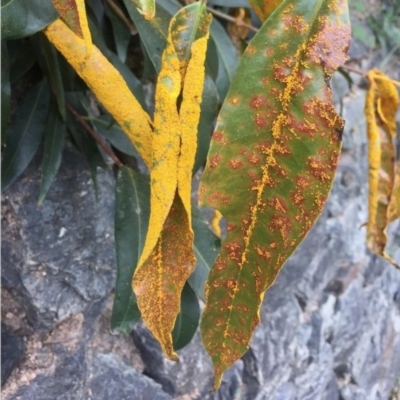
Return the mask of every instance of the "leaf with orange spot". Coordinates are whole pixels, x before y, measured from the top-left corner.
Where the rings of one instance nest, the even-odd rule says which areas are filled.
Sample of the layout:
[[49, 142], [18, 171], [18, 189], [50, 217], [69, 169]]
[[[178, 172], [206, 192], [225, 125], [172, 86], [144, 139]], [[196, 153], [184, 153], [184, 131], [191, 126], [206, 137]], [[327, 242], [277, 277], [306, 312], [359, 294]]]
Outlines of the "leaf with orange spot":
[[90, 53], [92, 44], [90, 31], [89, 29], [84, 0], [53, 0], [53, 3], [58, 12], [63, 20], [67, 25], [76, 35], [85, 40], [86, 46], [88, 53]]
[[253, 9], [262, 22], [266, 21], [269, 17], [282, 2], [284, 0], [250, 0], [250, 3]]
[[387, 239], [386, 229], [389, 223], [399, 217], [398, 202], [396, 195], [399, 190], [395, 183], [395, 152], [394, 139], [396, 135], [396, 114], [399, 104], [399, 98], [397, 90], [393, 83], [379, 70], [371, 70], [367, 75], [370, 83], [367, 93], [365, 107], [369, 148], [369, 203], [368, 207], [369, 213], [367, 227], [367, 244], [370, 250], [383, 257], [397, 267], [395, 263], [386, 251]]
[[244, 354], [259, 319], [258, 313], [265, 290], [272, 285], [284, 263], [309, 231], [321, 212], [331, 187], [340, 150], [343, 121], [336, 113], [332, 104], [332, 92], [327, 82], [335, 70], [346, 60], [350, 37], [350, 27], [346, 0], [320, 0], [314, 3], [307, 0], [286, 0], [269, 18], [247, 47], [221, 110], [213, 136], [206, 169], [201, 180], [199, 195], [202, 205], [218, 209], [227, 220], [227, 237], [221, 245], [221, 252], [212, 269], [206, 287], [206, 307], [202, 318], [201, 329], [204, 344], [214, 363], [216, 376], [216, 387], [220, 385], [222, 373]]
[[140, 154], [147, 165], [151, 168], [151, 156], [152, 124], [151, 119], [134, 96], [119, 72], [115, 68], [100, 51], [97, 47], [93, 45], [92, 50], [88, 55], [85, 41], [73, 33], [63, 21], [59, 19], [49, 25], [43, 32], [47, 38], [67, 60], [81, 78], [83, 79], [99, 100], [110, 113], [128, 136]]
[[146, 20], [150, 20], [154, 18], [155, 14], [155, 0], [130, 0], [139, 5], [138, 9], [139, 13], [143, 15]]
[[143, 250], [136, 269], [132, 284], [143, 319], [161, 345], [168, 358], [175, 359], [171, 334], [177, 316], [180, 310], [180, 297], [184, 285], [195, 268], [196, 260], [193, 249], [194, 234], [192, 229], [191, 192], [192, 171], [195, 160], [197, 145], [197, 132], [200, 116], [200, 109], [205, 73], [204, 66], [210, 20], [205, 14], [205, 24], [198, 24], [201, 29], [192, 31], [195, 37], [189, 49], [176, 48], [172, 38], [189, 30], [192, 23], [190, 11], [194, 9], [205, 13], [205, 7], [198, 3], [181, 9], [171, 21], [167, 41], [167, 45], [162, 57], [161, 70], [158, 77], [156, 92], [154, 127], [152, 146], [152, 167], [150, 173], [151, 183], [149, 227]]

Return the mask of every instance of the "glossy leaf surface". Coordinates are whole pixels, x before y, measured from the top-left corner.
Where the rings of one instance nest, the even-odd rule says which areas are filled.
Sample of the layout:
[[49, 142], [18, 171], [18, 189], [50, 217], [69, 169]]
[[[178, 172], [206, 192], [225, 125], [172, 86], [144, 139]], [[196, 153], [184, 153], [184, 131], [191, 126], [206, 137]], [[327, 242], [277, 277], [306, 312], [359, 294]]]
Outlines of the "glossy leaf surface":
[[66, 132], [66, 124], [61, 118], [56, 107], [55, 104], [51, 105], [44, 134], [44, 149], [41, 175], [42, 173], [40, 192], [38, 203], [39, 205], [43, 202], [52, 183], [57, 173], [61, 163], [62, 153], [64, 147]]
[[196, 332], [199, 323], [200, 315], [200, 309], [198, 300], [190, 285], [186, 283], [182, 291], [180, 312], [176, 319], [174, 328], [172, 332], [173, 342], [173, 346], [175, 351], [179, 350], [189, 344]]
[[44, 28], [58, 17], [58, 13], [54, 7], [51, 0], [11, 0], [8, 3], [1, 7], [1, 39], [16, 39], [32, 35]]
[[1, 173], [2, 181], [2, 190], [6, 189], [16, 180], [29, 164], [36, 152], [40, 144], [46, 124], [49, 106], [50, 94], [49, 90], [45, 82], [41, 81], [32, 88], [27, 93], [23, 102], [14, 118], [14, 122], [9, 128], [7, 132], [6, 145], [2, 160], [2, 169]]
[[142, 251], [147, 231], [150, 211], [149, 205], [150, 189], [150, 183], [148, 175], [140, 174], [124, 166], [118, 172], [116, 184], [115, 227], [116, 257], [117, 255], [117, 275], [115, 296], [111, 319], [111, 328], [114, 333], [129, 333], [135, 324], [140, 318], [140, 313], [136, 301], [136, 297], [132, 289], [131, 284], [132, 278], [140, 255]]
[[259, 321], [258, 312], [264, 292], [274, 281], [280, 269], [310, 229], [321, 211], [331, 186], [340, 150], [343, 121], [335, 112], [332, 103], [332, 93], [326, 82], [337, 68], [345, 61], [350, 38], [350, 29], [346, 1], [320, 0], [316, 2], [305, 0], [286, 0], [270, 17], [247, 47], [220, 113], [212, 140], [206, 169], [202, 179], [199, 194], [202, 204], [219, 210], [228, 221], [227, 236], [206, 285], [206, 305], [201, 326], [203, 341], [214, 362], [217, 388], [223, 372], [245, 353], [252, 334]]

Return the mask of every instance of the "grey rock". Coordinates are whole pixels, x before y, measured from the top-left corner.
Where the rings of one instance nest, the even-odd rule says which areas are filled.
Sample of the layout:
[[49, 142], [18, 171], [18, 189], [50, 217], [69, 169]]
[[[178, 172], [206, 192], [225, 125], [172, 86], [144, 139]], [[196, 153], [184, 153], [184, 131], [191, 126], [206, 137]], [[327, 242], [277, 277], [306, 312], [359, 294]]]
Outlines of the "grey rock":
[[1, 327], [1, 385], [3, 386], [7, 379], [8, 379], [12, 372], [20, 363], [24, 353], [24, 346], [23, 339], [9, 331], [6, 326], [2, 324]]
[[129, 400], [133, 399], [138, 400], [169, 400], [173, 398], [162, 390], [160, 385], [155, 384], [154, 381], [139, 373], [133, 368], [121, 362], [117, 355], [111, 354], [96, 354], [93, 358], [89, 371], [91, 377], [88, 383], [88, 391], [90, 395], [88, 399], [116, 400], [114, 399]]
[[114, 181], [111, 171], [98, 171], [98, 190], [97, 199], [90, 176], [82, 157], [74, 151], [66, 150], [63, 156], [64, 160], [56, 179], [42, 207], [37, 206], [40, 183], [40, 157], [32, 163], [22, 178], [17, 181], [5, 194], [2, 201], [2, 228], [3, 232], [2, 251], [2, 285], [9, 288], [25, 308], [28, 319], [35, 329], [48, 330], [57, 322], [71, 315], [82, 311], [95, 301], [105, 298], [113, 287], [115, 274], [115, 254], [113, 236], [113, 214], [114, 200], [113, 191]]

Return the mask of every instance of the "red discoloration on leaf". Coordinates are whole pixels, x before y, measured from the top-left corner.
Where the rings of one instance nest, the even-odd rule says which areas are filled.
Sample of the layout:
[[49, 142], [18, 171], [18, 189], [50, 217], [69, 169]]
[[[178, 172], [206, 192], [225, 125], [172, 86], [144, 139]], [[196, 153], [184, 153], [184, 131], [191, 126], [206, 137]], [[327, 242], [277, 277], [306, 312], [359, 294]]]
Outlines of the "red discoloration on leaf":
[[[253, 330], [258, 322], [258, 311], [263, 293], [274, 281], [281, 267], [309, 230], [320, 213], [332, 182], [340, 145], [338, 133], [344, 125], [332, 106], [332, 93], [327, 84], [327, 80], [340, 61], [346, 58], [345, 51], [350, 39], [349, 23], [346, 5], [338, 9], [336, 0], [322, 0], [311, 6], [309, 0], [285, 0], [284, 4], [267, 20], [244, 54], [219, 117], [216, 130], [224, 132], [227, 143], [212, 142], [207, 166], [201, 184], [211, 196], [217, 186], [223, 194], [210, 205], [217, 208], [236, 229], [228, 231], [219, 259], [225, 262], [223, 271], [212, 268], [209, 276], [206, 303], [202, 324], [203, 341], [214, 362], [218, 384], [223, 371], [245, 352]], [[233, 278], [237, 283], [237, 292], [222, 286], [214, 288], [213, 283]], [[244, 163], [241, 172], [233, 171], [229, 162], [237, 158]], [[222, 201], [224, 194], [231, 195], [232, 188], [241, 195], [232, 196], [226, 206]], [[226, 309], [220, 309], [221, 299], [228, 300]], [[240, 98], [240, 102], [232, 108], [232, 98]], [[224, 321], [218, 328], [213, 321], [218, 319]], [[243, 304], [248, 307], [248, 313], [241, 312]], [[216, 165], [215, 156], [223, 158]], [[331, 31], [338, 27], [337, 34]]]
[[236, 158], [231, 160], [230, 160], [228, 165], [229, 165], [230, 168], [234, 170], [241, 169], [243, 166], [243, 162], [240, 160]]
[[339, 21], [333, 20], [330, 18], [321, 16], [318, 21], [321, 27], [321, 28], [312, 38], [308, 47], [307, 54], [311, 61], [322, 66], [325, 72], [328, 76], [332, 75], [335, 70], [347, 60], [348, 38], [350, 34], [350, 26]]
[[210, 158], [209, 163], [210, 168], [216, 168], [220, 162], [221, 160], [221, 156], [217, 154], [215, 155], [214, 156]]
[[261, 95], [256, 95], [251, 98], [249, 103], [250, 107], [254, 109], [259, 110], [264, 107], [266, 103], [266, 99], [265, 96]]
[[216, 131], [215, 131], [212, 136], [212, 140], [216, 141], [224, 145], [228, 142], [227, 141], [223, 133], [224, 132]]

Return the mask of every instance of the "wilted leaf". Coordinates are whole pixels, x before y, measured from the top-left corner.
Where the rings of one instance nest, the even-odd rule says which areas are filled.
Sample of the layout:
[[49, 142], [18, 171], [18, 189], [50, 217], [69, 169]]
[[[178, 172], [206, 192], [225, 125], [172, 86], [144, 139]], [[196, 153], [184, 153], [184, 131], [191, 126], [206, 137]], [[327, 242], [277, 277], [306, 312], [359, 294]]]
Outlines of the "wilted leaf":
[[63, 55], [80, 76], [87, 84], [99, 100], [115, 119], [126, 133], [137, 149], [148, 166], [151, 166], [151, 154], [152, 126], [150, 118], [133, 95], [119, 73], [94, 45], [89, 57], [87, 57], [85, 42], [73, 33], [61, 20], [57, 20], [48, 27], [44, 32], [48, 38]]
[[20, 175], [28, 165], [37, 151], [45, 129], [49, 105], [50, 93], [45, 82], [43, 81], [37, 84], [26, 94], [23, 102], [14, 118], [14, 123], [8, 128], [6, 141], [7, 145], [3, 155], [1, 172], [2, 180], [2, 190], [6, 190]]
[[50, 109], [44, 134], [44, 150], [42, 164], [42, 172], [41, 185], [39, 199], [38, 201], [39, 205], [43, 202], [52, 183], [58, 171], [60, 165], [64, 146], [66, 131], [66, 127], [65, 122], [61, 119], [56, 106], [53, 104]]
[[181, 300], [181, 307], [172, 332], [173, 342], [173, 346], [175, 351], [179, 350], [186, 346], [192, 339], [197, 329], [200, 317], [200, 307], [196, 295], [188, 283], [186, 283], [182, 291]]
[[368, 73], [370, 84], [367, 92], [365, 109], [369, 147], [369, 211], [367, 229], [367, 244], [370, 250], [382, 256], [395, 265], [395, 263], [387, 253], [385, 249], [387, 242], [386, 227], [397, 213], [393, 211], [394, 200], [392, 200], [395, 178], [395, 149], [393, 141], [396, 135], [396, 114], [399, 104], [399, 98], [396, 87], [388, 80], [384, 79], [384, 74], [377, 70], [373, 70]]
[[[168, 358], [176, 360], [177, 356], [173, 349], [173, 345], [171, 333], [174, 327], [176, 319], [180, 311], [180, 300], [183, 287], [186, 281], [192, 272], [196, 261], [193, 254], [193, 235], [191, 231], [187, 214], [178, 195], [177, 194], [154, 249], [144, 263], [139, 263], [134, 276], [133, 286], [139, 308], [145, 323], [160, 343], [165, 354]], [[149, 227], [151, 230], [151, 216]]]
[[111, 328], [113, 332], [120, 333], [129, 333], [140, 317], [140, 313], [136, 301], [136, 297], [132, 290], [131, 283], [134, 272], [140, 255], [142, 251], [147, 231], [150, 211], [149, 207], [150, 189], [150, 184], [148, 175], [138, 173], [126, 167], [122, 167], [118, 172], [116, 184], [115, 225], [115, 234], [117, 265], [117, 275], [115, 296], [111, 319]]
[[[183, 287], [193, 270], [196, 262], [193, 252], [193, 233], [191, 225], [191, 180], [197, 145], [197, 131], [200, 115], [200, 106], [205, 72], [204, 65], [208, 35], [208, 30], [203, 30], [199, 38], [192, 43], [190, 51], [191, 56], [188, 64], [185, 56], [178, 50], [183, 60], [180, 60], [172, 41], [174, 30], [188, 29], [191, 19], [187, 20], [189, 6], [180, 10], [171, 22], [166, 48], [163, 53], [161, 70], [158, 77], [156, 92], [151, 178], [150, 213], [149, 228], [143, 250], [132, 283], [143, 319], [153, 334], [159, 341], [167, 357], [176, 359], [172, 341], [171, 332], [180, 309], [180, 297]], [[182, 95], [180, 107], [177, 100]]]
[[335, 112], [332, 103], [332, 93], [326, 82], [337, 68], [345, 61], [350, 38], [350, 31], [346, 1], [323, 0], [316, 3], [305, 0], [287, 0], [267, 21], [248, 46], [220, 113], [212, 141], [206, 169], [202, 179], [199, 194], [203, 204], [218, 209], [227, 220], [227, 237], [222, 244], [221, 253], [211, 271], [206, 287], [206, 305], [201, 326], [203, 341], [215, 365], [217, 387], [224, 371], [245, 353], [252, 334], [259, 321], [258, 312], [264, 292], [274, 281], [283, 264], [308, 232], [321, 211], [331, 186], [340, 150], [343, 121]]
[[251, 5], [255, 12], [262, 22], [266, 21], [269, 17], [275, 10], [283, 1], [284, 0], [249, 0]]
[[41, 30], [56, 19], [59, 15], [53, 5], [51, 0], [11, 0], [8, 3], [1, 7], [1, 39], [16, 39], [29, 36]]

